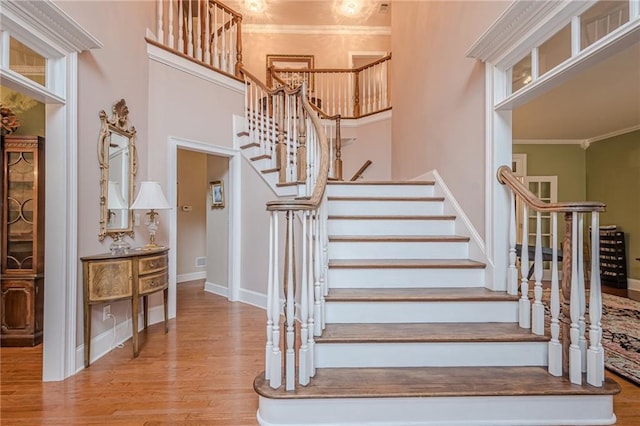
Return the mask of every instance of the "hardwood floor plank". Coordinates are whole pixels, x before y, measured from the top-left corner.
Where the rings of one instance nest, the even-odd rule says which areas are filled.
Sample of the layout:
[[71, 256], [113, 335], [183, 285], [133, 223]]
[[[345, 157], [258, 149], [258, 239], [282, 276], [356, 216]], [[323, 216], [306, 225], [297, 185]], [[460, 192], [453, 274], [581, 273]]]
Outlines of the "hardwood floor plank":
[[[165, 336], [160, 323], [141, 333], [140, 357], [133, 360], [130, 340], [123, 349], [115, 349], [85, 370], [62, 382], [42, 383], [42, 346], [34, 348], [0, 348], [0, 423], [4, 426], [69, 425], [85, 425], [204, 426], [209, 425], [242, 426], [256, 425], [257, 396], [253, 389], [253, 379], [263, 370], [265, 313], [261, 309], [239, 303], [230, 303], [224, 298], [203, 292], [203, 282], [178, 284], [178, 317], [170, 322], [170, 331]], [[635, 426], [640, 424], [640, 387], [607, 371], [607, 377], [612, 377], [622, 386], [622, 392], [613, 398], [619, 426]]]

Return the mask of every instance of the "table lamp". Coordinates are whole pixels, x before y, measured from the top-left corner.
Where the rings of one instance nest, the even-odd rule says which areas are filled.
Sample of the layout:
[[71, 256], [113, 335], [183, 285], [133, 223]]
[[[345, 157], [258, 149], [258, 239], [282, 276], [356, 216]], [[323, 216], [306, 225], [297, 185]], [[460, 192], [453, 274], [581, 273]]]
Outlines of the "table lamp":
[[134, 210], [149, 210], [146, 214], [147, 217], [145, 221], [149, 234], [150, 242], [141, 248], [145, 250], [159, 248], [160, 246], [155, 243], [155, 234], [158, 228], [158, 222], [157, 217], [159, 213], [155, 210], [167, 209], [171, 208], [164, 195], [159, 182], [147, 181], [141, 182], [140, 190], [136, 199], [131, 207]]

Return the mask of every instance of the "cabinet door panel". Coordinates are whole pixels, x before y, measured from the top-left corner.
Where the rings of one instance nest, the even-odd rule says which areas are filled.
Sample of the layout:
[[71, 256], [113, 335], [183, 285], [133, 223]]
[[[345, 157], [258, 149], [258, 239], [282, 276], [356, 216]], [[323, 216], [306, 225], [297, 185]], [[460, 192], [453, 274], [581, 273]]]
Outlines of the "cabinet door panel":
[[90, 300], [97, 302], [104, 300], [111, 300], [121, 297], [131, 297], [132, 293], [132, 268], [130, 260], [118, 260], [114, 261], [100, 261], [89, 263], [89, 294]]
[[33, 286], [30, 281], [6, 281], [2, 283], [2, 328], [3, 332], [14, 332], [18, 331], [23, 332], [33, 330], [34, 320], [33, 316], [34, 310], [34, 303]]

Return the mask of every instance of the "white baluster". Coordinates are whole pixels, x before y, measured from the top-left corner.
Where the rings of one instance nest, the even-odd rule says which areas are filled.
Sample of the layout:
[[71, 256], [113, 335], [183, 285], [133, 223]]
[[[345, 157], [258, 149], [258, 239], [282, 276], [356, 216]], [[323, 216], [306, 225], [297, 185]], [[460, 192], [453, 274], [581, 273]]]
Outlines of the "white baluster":
[[237, 30], [238, 28], [236, 23], [231, 28], [231, 40], [232, 38], [231, 47], [230, 58], [228, 62], [228, 68], [227, 72], [230, 74], [234, 74], [235, 70], [235, 66], [237, 54]]
[[184, 5], [182, 0], [180, 0], [178, 4], [178, 48], [183, 54], [186, 50], [184, 43], [183, 35], [184, 23]]
[[227, 32], [225, 28], [226, 20], [226, 11], [222, 9], [221, 31], [222, 29], [221, 40], [221, 58], [220, 67], [223, 71], [227, 69], [227, 40], [226, 34]]
[[295, 306], [294, 293], [295, 283], [294, 270], [295, 258], [294, 235], [294, 229], [293, 225], [294, 219], [294, 215], [292, 211], [287, 211], [286, 215], [287, 219], [287, 241], [286, 246], [287, 254], [285, 255], [286, 275], [286, 300], [285, 305], [286, 309], [285, 313], [286, 317], [286, 357], [285, 364], [286, 390], [293, 390], [295, 387], [295, 335], [294, 327], [295, 321]]
[[194, 18], [196, 25], [196, 32], [195, 30], [196, 38], [196, 58], [201, 62], [203, 58], [202, 41], [202, 31], [201, 12], [202, 8], [201, 7], [201, 0], [198, 0], [197, 5], [197, 10], [198, 16]]
[[578, 278], [578, 258], [577, 254], [578, 248], [577, 223], [578, 221], [576, 212], [572, 212], [572, 254], [571, 258], [572, 264], [570, 310], [570, 317], [571, 321], [570, 332], [569, 365], [569, 376], [571, 383], [578, 384], [582, 384], [582, 369], [581, 364], [582, 356], [579, 344], [579, 336], [580, 332], [578, 323], [580, 311], [580, 306]]
[[536, 214], [536, 240], [534, 264], [534, 276], [535, 280], [534, 291], [534, 303], [532, 309], [532, 333], [539, 335], [544, 335], [544, 306], [542, 303], [542, 286], [543, 264], [542, 248], [541, 229], [541, 212], [537, 211]]
[[307, 228], [308, 212], [304, 211], [302, 214], [302, 262], [300, 311], [300, 335], [301, 345], [299, 351], [299, 384], [304, 385], [309, 384], [310, 374], [309, 376], [308, 353], [309, 349], [308, 344], [308, 294], [308, 283], [307, 281], [308, 275], [307, 271], [308, 267], [307, 259], [308, 253], [307, 236]]
[[[174, 48], [175, 44], [174, 35], [174, 24], [173, 20], [174, 20], [173, 4], [174, 0], [169, 0], [168, 5], [168, 45], [170, 48]], [[161, 0], [157, 1], [161, 2]]]
[[315, 376], [315, 362], [314, 358], [315, 344], [314, 338], [315, 322], [315, 310], [313, 268], [314, 251], [313, 218], [314, 213], [310, 211], [311, 212], [306, 212], [306, 219], [309, 223], [309, 244], [308, 248], [309, 252], [309, 263], [307, 269], [308, 279], [307, 277], [308, 293], [307, 291], [309, 313], [308, 324], [308, 368], [307, 373], [309, 377]]
[[210, 42], [209, 44], [210, 36], [210, 10], [208, 1], [206, 1], [204, 13], [205, 13], [205, 33], [203, 38], [204, 48], [204, 62], [210, 65], [211, 61]]
[[314, 218], [314, 253], [314, 294], [315, 298], [314, 307], [315, 326], [314, 333], [315, 336], [320, 336], [325, 327], [324, 308], [324, 300], [322, 292], [321, 278], [322, 258], [322, 251], [320, 239], [320, 218], [319, 211], [316, 211]]
[[188, 2], [189, 5], [187, 24], [187, 56], [193, 57], [193, 17], [191, 1]]
[[213, 39], [212, 43], [213, 47], [213, 66], [218, 69], [220, 68], [220, 62], [218, 46], [218, 31], [219, 27], [218, 18], [218, 9], [217, 5], [214, 5], [214, 16], [212, 32], [213, 34]]
[[518, 274], [516, 264], [517, 257], [516, 248], [517, 231], [516, 228], [516, 200], [514, 191], [510, 191], [510, 210], [509, 233], [509, 259], [508, 282], [508, 293], [511, 295], [516, 295], [518, 291]]
[[586, 308], [586, 290], [584, 272], [584, 251], [583, 238], [584, 232], [583, 213], [578, 213], [578, 245], [577, 252], [578, 280], [579, 309], [579, 343], [581, 354], [582, 373], [586, 372], [586, 353], [587, 349], [586, 334], [586, 324], [585, 320]]
[[551, 339], [548, 345], [548, 359], [549, 357], [548, 369], [549, 373], [557, 377], [562, 376], [562, 346], [559, 340], [560, 326], [559, 322], [560, 304], [559, 288], [558, 267], [557, 257], [558, 253], [557, 234], [557, 212], [551, 213], [552, 239], [552, 257], [551, 298], [550, 302], [551, 320], [550, 325]]
[[601, 321], [602, 315], [602, 299], [600, 275], [599, 260], [600, 245], [599, 228], [599, 212], [592, 212], [591, 233], [591, 240], [592, 244], [591, 251], [590, 295], [589, 302], [589, 316], [590, 322], [589, 339], [590, 345], [587, 356], [587, 381], [590, 385], [601, 387], [604, 381], [604, 351], [601, 343], [602, 333]]
[[270, 387], [276, 389], [280, 387], [282, 383], [282, 353], [280, 349], [280, 286], [278, 266], [278, 243], [279, 237], [277, 212], [273, 212], [274, 233], [273, 266], [273, 287], [271, 307], [273, 311], [272, 315], [273, 323], [272, 334], [273, 350], [270, 358], [271, 364], [269, 369], [270, 381]]
[[528, 293], [529, 289], [528, 278], [529, 261], [528, 254], [528, 209], [526, 204], [523, 204], [523, 209], [521, 255], [521, 296], [519, 300], [519, 326], [522, 328], [530, 328], [531, 324], [531, 307]]
[[273, 315], [273, 303], [274, 283], [273, 279], [274, 259], [274, 246], [276, 237], [274, 237], [274, 224], [277, 220], [277, 213], [271, 211], [269, 235], [269, 253], [268, 276], [267, 299], [267, 306], [266, 310], [267, 316], [266, 332], [267, 336], [267, 340], [265, 350], [265, 379], [270, 381], [271, 363], [271, 358], [273, 351]]
[[159, 0], [157, 0], [157, 41], [160, 43], [164, 44], [164, 34], [163, 25], [164, 21], [163, 14], [163, 2]]

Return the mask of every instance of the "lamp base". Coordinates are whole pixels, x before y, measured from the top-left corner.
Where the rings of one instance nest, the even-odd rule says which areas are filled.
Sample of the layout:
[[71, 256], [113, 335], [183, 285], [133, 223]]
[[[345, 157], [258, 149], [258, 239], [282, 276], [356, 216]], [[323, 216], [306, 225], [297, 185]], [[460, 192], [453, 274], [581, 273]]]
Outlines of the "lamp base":
[[112, 255], [116, 255], [127, 254], [131, 247], [129, 243], [123, 239], [124, 235], [122, 233], [118, 233], [113, 241], [110, 246], [110, 251]]
[[164, 248], [164, 246], [159, 245], [155, 243], [149, 243], [145, 245], [140, 247], [137, 247], [136, 250], [152, 250]]

